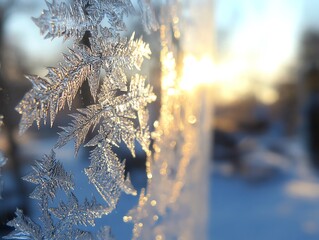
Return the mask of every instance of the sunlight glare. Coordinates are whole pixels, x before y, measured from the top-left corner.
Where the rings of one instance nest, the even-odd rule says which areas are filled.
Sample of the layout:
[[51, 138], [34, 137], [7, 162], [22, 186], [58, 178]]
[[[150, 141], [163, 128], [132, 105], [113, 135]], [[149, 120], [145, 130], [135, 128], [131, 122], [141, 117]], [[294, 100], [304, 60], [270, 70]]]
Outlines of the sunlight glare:
[[209, 85], [213, 83], [214, 75], [214, 65], [212, 59], [207, 56], [205, 56], [198, 60], [193, 56], [190, 55], [185, 57], [184, 62], [182, 76], [180, 83], [180, 88], [183, 90], [189, 91], [200, 85]]

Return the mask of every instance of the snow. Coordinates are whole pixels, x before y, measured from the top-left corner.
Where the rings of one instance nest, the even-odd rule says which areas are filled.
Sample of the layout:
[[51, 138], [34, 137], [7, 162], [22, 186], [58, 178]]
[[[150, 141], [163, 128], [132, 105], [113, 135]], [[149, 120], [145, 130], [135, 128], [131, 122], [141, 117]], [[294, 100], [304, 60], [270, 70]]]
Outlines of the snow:
[[[216, 240], [232, 240], [236, 239], [243, 240], [310, 240], [319, 238], [319, 177], [309, 171], [300, 173], [300, 164], [290, 161], [294, 164], [282, 168], [276, 165], [271, 168], [272, 173], [263, 178], [252, 178], [245, 173], [231, 173], [225, 174], [219, 163], [215, 163], [210, 178], [210, 217], [208, 225], [209, 239]], [[94, 195], [99, 198], [93, 186], [89, 184], [87, 178], [83, 172], [84, 168], [88, 166], [87, 155], [83, 150], [79, 152], [78, 159], [75, 160], [72, 142], [57, 152], [57, 158], [61, 160], [67, 170], [72, 170], [76, 185], [76, 194], [80, 201], [87, 197]], [[123, 240], [131, 238], [132, 223], [122, 223], [123, 216], [138, 202], [138, 197], [122, 194], [117, 209], [110, 215], [96, 221], [96, 229], [104, 225], [110, 225], [116, 239]], [[33, 155], [35, 159], [40, 158], [43, 153], [48, 153], [50, 148], [55, 143], [56, 138], [37, 139], [30, 138], [22, 151], [27, 156]], [[142, 170], [138, 169], [131, 172], [132, 183], [139, 192], [146, 185], [146, 175]], [[30, 200], [31, 217], [34, 219], [39, 215], [37, 201]], [[297, 155], [298, 150], [294, 142], [288, 144]], [[10, 186], [9, 172], [5, 174], [6, 187]], [[0, 208], [9, 204], [1, 204]], [[266, 162], [263, 166], [270, 164]], [[103, 199], [98, 199], [102, 203]]]
[[278, 176], [266, 182], [256, 183], [251, 183], [237, 177], [224, 177], [214, 173], [211, 177], [212, 186], [211, 189], [211, 207], [210, 214], [211, 218], [209, 231], [210, 239], [214, 239], [229, 240], [237, 239], [280, 240], [286, 239], [295, 240], [305, 240], [318, 239], [319, 235], [319, 206], [318, 197], [314, 198], [306, 198], [293, 196], [285, 191], [286, 187], [294, 178], [290, 176]]

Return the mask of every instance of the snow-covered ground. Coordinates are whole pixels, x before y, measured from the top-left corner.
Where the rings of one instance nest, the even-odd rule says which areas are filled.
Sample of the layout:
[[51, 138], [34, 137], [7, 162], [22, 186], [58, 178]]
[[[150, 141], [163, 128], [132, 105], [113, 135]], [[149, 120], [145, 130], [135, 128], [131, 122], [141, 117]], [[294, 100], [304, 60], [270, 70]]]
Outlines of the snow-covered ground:
[[[210, 214], [209, 233], [210, 239], [219, 240], [231, 240], [235, 239], [246, 240], [306, 240], [319, 239], [319, 176], [311, 169], [299, 138], [294, 139], [277, 139], [275, 143], [273, 139], [255, 141], [254, 147], [250, 147], [250, 151], [246, 151], [241, 158], [242, 165], [239, 171], [232, 173], [232, 167], [230, 163], [220, 162], [215, 163], [211, 176], [210, 197]], [[276, 144], [278, 152], [273, 152], [266, 147]]]
[[[211, 172], [209, 187], [210, 191], [210, 207], [208, 227], [209, 231], [209, 239], [216, 240], [232, 240], [236, 239], [243, 240], [306, 240], [319, 239], [319, 177], [307, 170], [307, 166], [302, 159], [296, 160], [291, 160], [280, 159], [274, 163], [270, 158], [278, 159], [263, 148], [257, 152], [248, 154], [245, 163], [246, 167], [244, 172], [238, 173], [231, 173], [229, 163], [216, 163]], [[98, 195], [82, 171], [89, 163], [84, 159], [87, 154], [83, 151], [79, 153], [78, 159], [74, 159], [73, 146], [70, 144], [57, 152], [57, 156], [63, 163], [67, 170], [72, 170], [76, 184], [76, 194], [81, 201], [86, 197], [91, 198], [93, 194], [101, 201]], [[122, 218], [137, 202], [137, 197], [129, 196], [124, 194], [121, 198], [117, 209], [110, 215], [96, 221], [97, 227], [109, 224], [116, 239], [122, 240], [131, 239], [132, 224], [123, 223]], [[47, 139], [43, 140], [29, 139], [25, 142], [22, 154], [33, 155], [39, 159], [43, 153], [48, 153], [57, 139]], [[139, 192], [146, 183], [145, 172], [137, 169], [131, 172], [132, 183]], [[36, 218], [39, 213], [36, 201], [30, 200], [32, 217]], [[295, 141], [288, 144], [292, 152], [297, 150]], [[258, 174], [253, 173], [254, 169], [258, 169]], [[293, 154], [298, 156], [298, 151]]]
[[224, 177], [219, 174], [213, 174], [211, 177], [210, 221], [209, 226], [209, 231], [210, 239], [219, 240], [232, 240], [236, 239], [245, 240], [306, 240], [319, 239], [319, 181], [314, 181], [298, 180], [291, 176], [287, 175], [281, 175], [275, 176], [267, 181], [255, 183], [247, 181], [237, 177]]

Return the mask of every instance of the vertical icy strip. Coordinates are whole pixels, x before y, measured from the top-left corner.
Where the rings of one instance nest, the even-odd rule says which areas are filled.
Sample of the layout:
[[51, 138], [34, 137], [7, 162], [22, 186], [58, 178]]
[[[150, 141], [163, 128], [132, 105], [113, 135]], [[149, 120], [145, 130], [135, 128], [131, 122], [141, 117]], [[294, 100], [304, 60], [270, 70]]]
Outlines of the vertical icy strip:
[[6, 159], [3, 155], [4, 154], [0, 152], [0, 199], [2, 198], [2, 194], [4, 186], [4, 181], [1, 174], [1, 168], [5, 165], [7, 160]]
[[[154, 154], [147, 160], [148, 180], [147, 190], [141, 192], [138, 205], [124, 217], [124, 221], [130, 221], [134, 222], [133, 239], [207, 239], [206, 235], [208, 176], [210, 133], [210, 108], [205, 89], [201, 88], [186, 91], [180, 88], [182, 65], [182, 57], [187, 53], [186, 45], [191, 44], [188, 40], [191, 34], [196, 38], [196, 32], [190, 32], [188, 36], [183, 35], [187, 28], [180, 29], [179, 25], [189, 22], [182, 18], [190, 16], [192, 10], [190, 1], [164, 0], [161, 11], [161, 37], [162, 49], [161, 53], [162, 75], [162, 102], [159, 122], [155, 122], [155, 131], [152, 135], [154, 142]], [[191, 49], [200, 44], [193, 40]], [[183, 11], [184, 7], [190, 11]], [[193, 3], [197, 5], [198, 1]], [[192, 26], [186, 26], [192, 29]]]
[[[3, 190], [4, 184], [4, 180], [2, 178], [1, 173], [1, 169], [6, 163], [7, 160], [1, 151], [0, 154], [0, 199], [2, 198], [2, 194], [1, 196]], [[1, 129], [1, 128], [3, 124], [3, 116], [0, 116], [0, 131]]]

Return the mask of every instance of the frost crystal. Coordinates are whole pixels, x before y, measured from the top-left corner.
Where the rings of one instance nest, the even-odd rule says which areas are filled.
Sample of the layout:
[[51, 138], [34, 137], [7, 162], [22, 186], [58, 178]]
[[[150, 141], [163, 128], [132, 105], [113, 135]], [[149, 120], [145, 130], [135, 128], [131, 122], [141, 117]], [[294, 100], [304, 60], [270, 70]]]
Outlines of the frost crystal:
[[33, 172], [23, 178], [24, 180], [38, 185], [32, 193], [31, 193], [30, 197], [36, 199], [41, 200], [44, 196], [53, 199], [56, 197], [56, 192], [58, 188], [63, 189], [67, 193], [74, 189], [74, 184], [71, 177], [64, 169], [61, 163], [58, 162], [55, 158], [55, 154], [53, 150], [49, 156], [45, 155], [42, 160], [38, 160], [33, 168]]
[[68, 203], [61, 202], [57, 208], [51, 208], [49, 211], [61, 221], [61, 227], [66, 230], [72, 228], [70, 227], [80, 225], [89, 226], [87, 225], [95, 226], [94, 222], [95, 218], [100, 218], [104, 215], [110, 213], [109, 209], [105, 209], [103, 205], [98, 204], [95, 199], [89, 201], [86, 199], [83, 205], [80, 205], [76, 196], [71, 192], [68, 197]]
[[98, 91], [100, 79], [100, 73], [103, 68], [106, 74], [105, 81], [115, 82], [118, 81], [118, 85], [122, 91], [126, 83], [125, 70], [130, 70], [134, 67], [139, 69], [145, 57], [149, 58], [150, 52], [148, 45], [144, 43], [141, 39], [134, 40], [134, 33], [128, 41], [125, 37], [119, 42], [109, 41], [103, 33], [99, 38], [92, 40], [92, 48], [82, 45], [75, 45], [68, 55], [64, 54], [64, 62], [60, 63], [58, 68], [48, 68], [48, 73], [45, 79], [38, 76], [26, 76], [32, 83], [33, 87], [24, 97], [16, 109], [22, 116], [20, 127], [20, 133], [24, 132], [32, 125], [34, 121], [39, 125], [42, 119], [46, 122], [47, 117], [50, 116], [51, 124], [52, 125], [56, 116], [57, 112], [64, 108], [66, 102], [71, 109], [72, 102], [83, 82], [87, 79], [89, 84], [92, 96], [95, 100]]
[[[81, 205], [72, 191], [74, 186], [71, 176], [65, 171], [63, 167], [55, 158], [55, 154], [52, 150], [50, 157], [45, 155], [41, 161], [37, 161], [33, 168], [33, 172], [24, 178], [27, 182], [28, 181], [38, 185], [30, 196], [39, 200], [42, 214], [40, 218], [41, 224], [39, 225], [23, 214], [21, 210], [16, 210], [16, 218], [7, 223], [16, 229], [5, 238], [9, 239], [97, 239], [90, 233], [82, 230], [77, 227], [82, 226], [95, 225], [94, 220], [103, 216], [109, 213], [111, 209], [97, 203], [94, 198], [90, 201], [86, 199]], [[59, 189], [63, 190], [68, 197], [67, 204], [61, 201], [57, 207], [52, 207], [53, 201], [56, 197], [56, 193]]]
[[[8, 236], [15, 239], [21, 237], [36, 239], [112, 239], [109, 228], [105, 227], [96, 235], [78, 229], [78, 225], [89, 226], [94, 226], [94, 220], [110, 213], [116, 206], [121, 192], [136, 195], [136, 191], [130, 181], [129, 174], [125, 178], [124, 171], [125, 165], [111, 149], [118, 146], [122, 141], [135, 156], [135, 141], [139, 142], [145, 151], [149, 152], [150, 134], [148, 128], [148, 114], [147, 105], [156, 99], [151, 86], [146, 83], [146, 78], [134, 72], [139, 71], [145, 58], [149, 58], [151, 53], [149, 46], [140, 38], [135, 38], [134, 32], [130, 38], [123, 37], [121, 31], [126, 29], [124, 17], [135, 12], [130, 0], [53, 0], [47, 3], [47, 9], [37, 18], [32, 19], [46, 38], [61, 37], [74, 40], [74, 44], [67, 54], [63, 54], [63, 61], [56, 67], [47, 68], [48, 72], [44, 78], [39, 76], [26, 76], [32, 82], [32, 89], [27, 93], [15, 109], [21, 114], [20, 133], [24, 133], [35, 122], [39, 127], [42, 121], [45, 125], [49, 118], [52, 126], [58, 112], [67, 106], [71, 110], [74, 99], [86, 80], [94, 103], [71, 114], [72, 120], [68, 126], [63, 127], [58, 141], [55, 147], [61, 147], [71, 140], [75, 139], [75, 152], [77, 153], [82, 144], [95, 147], [90, 154], [91, 165], [84, 171], [89, 180], [95, 187], [105, 201], [107, 206], [97, 203], [95, 199], [91, 201], [86, 200], [82, 205], [72, 191], [74, 187], [71, 175], [66, 172], [61, 164], [56, 160], [54, 151], [49, 155], [45, 155], [43, 159], [36, 162], [32, 172], [23, 179], [37, 185], [30, 197], [39, 200], [42, 213], [40, 218], [42, 225], [38, 225], [18, 210], [15, 219], [8, 223], [17, 229]], [[158, 28], [149, 0], [141, 0], [139, 4], [145, 27], [148, 31]], [[59, 188], [64, 191], [68, 198], [67, 202], [59, 201], [58, 206], [54, 206]], [[97, 134], [86, 143], [86, 138], [90, 130], [98, 129]], [[101, 26], [105, 19], [108, 26]], [[133, 77], [127, 79], [128, 74]]]
[[[93, 146], [97, 147], [90, 153], [91, 165], [85, 172], [98, 191], [111, 208], [115, 208], [121, 191], [131, 194], [136, 195], [136, 192], [130, 183], [129, 176], [124, 181], [124, 164], [120, 163], [118, 157], [111, 151], [111, 146], [119, 146], [119, 142], [124, 142], [134, 156], [134, 140], [139, 141], [144, 150], [148, 151], [149, 141], [149, 133], [147, 125], [148, 119], [148, 115], [146, 109], [147, 104], [155, 100], [155, 96], [152, 91], [152, 88], [148, 85], [145, 86], [145, 78], [136, 74], [132, 78], [128, 89], [120, 94], [116, 91], [121, 90], [115, 85], [111, 84], [111, 82], [105, 81], [101, 87], [101, 91], [98, 97], [98, 103], [90, 106], [84, 109], [79, 109], [77, 113], [72, 115], [73, 119], [72, 123], [68, 126], [64, 127], [57, 144], [58, 148], [62, 146], [72, 139], [75, 138], [75, 148], [76, 152], [84, 141], [90, 129], [94, 129], [100, 122], [100, 127], [97, 135], [86, 144], [86, 146]], [[134, 121], [137, 119], [138, 122], [137, 127]]]
[[23, 214], [21, 210], [18, 209], [16, 212], [16, 218], [8, 222], [8, 226], [12, 226], [16, 229], [4, 238], [6, 239], [24, 239], [37, 240], [41, 240], [42, 238], [40, 226], [35, 223], [28, 217]]
[[91, 153], [91, 164], [89, 168], [85, 170], [85, 172], [89, 179], [91, 183], [93, 183], [103, 198], [108, 204], [111, 209], [115, 208], [121, 192], [123, 191], [128, 194], [136, 195], [136, 192], [130, 182], [129, 175], [124, 180], [124, 169], [125, 165], [124, 163], [120, 163], [117, 157], [110, 148], [109, 146], [104, 146], [95, 148]]
[[110, 25], [111, 25], [110, 30], [115, 31], [125, 30], [125, 24], [123, 20], [123, 16], [134, 11], [132, 4], [129, 0], [122, 0], [118, 1], [110, 0], [76, 0], [70, 5], [59, 0], [53, 0], [52, 3], [46, 1], [48, 10], [44, 10], [39, 18], [33, 18], [33, 20], [40, 29], [42, 35], [46, 34], [45, 38], [65, 37], [63, 39], [73, 38], [80, 39], [86, 31], [90, 31], [95, 32], [103, 19], [106, 16]]
[[[84, 141], [90, 129], [94, 129], [98, 123], [101, 123], [98, 135], [93, 138], [87, 145], [90, 146], [95, 146], [102, 141], [107, 142], [116, 146], [123, 140], [134, 156], [134, 140], [138, 140], [145, 149], [148, 149], [148, 139], [143, 139], [143, 135], [147, 129], [147, 113], [146, 108], [147, 104], [155, 100], [155, 96], [152, 91], [152, 89], [149, 85], [145, 86], [145, 78], [138, 75], [134, 75], [131, 80], [129, 89], [121, 95], [116, 94], [118, 89], [110, 82], [106, 81], [102, 85], [97, 104], [91, 105], [84, 109], [79, 109], [77, 113], [71, 115], [73, 119], [72, 123], [67, 127], [63, 127], [57, 144], [58, 148], [64, 145], [73, 138], [75, 139], [75, 148], [77, 153], [80, 146]], [[137, 118], [139, 123], [137, 127], [134, 126], [134, 120]]]

